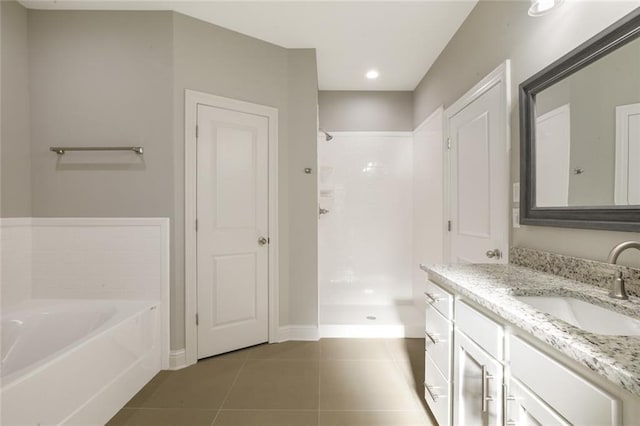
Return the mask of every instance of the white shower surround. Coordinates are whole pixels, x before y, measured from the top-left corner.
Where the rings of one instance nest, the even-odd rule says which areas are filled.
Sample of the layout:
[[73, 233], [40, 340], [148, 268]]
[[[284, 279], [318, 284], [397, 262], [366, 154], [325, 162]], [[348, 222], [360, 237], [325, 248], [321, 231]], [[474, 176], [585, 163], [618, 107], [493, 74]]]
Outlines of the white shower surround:
[[319, 205], [330, 212], [319, 217], [319, 275], [320, 337], [401, 337], [411, 334], [408, 329], [420, 325], [421, 318], [413, 305], [412, 270], [413, 255], [412, 238], [413, 207], [412, 196], [412, 152], [413, 134], [409, 132], [331, 132], [335, 139], [329, 142], [320, 137], [318, 144], [319, 180]]

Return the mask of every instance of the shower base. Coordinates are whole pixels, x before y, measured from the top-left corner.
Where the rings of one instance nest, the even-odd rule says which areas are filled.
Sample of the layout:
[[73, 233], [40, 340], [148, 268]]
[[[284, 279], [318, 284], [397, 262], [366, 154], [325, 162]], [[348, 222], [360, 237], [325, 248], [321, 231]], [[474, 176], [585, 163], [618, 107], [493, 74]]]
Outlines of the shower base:
[[320, 337], [343, 338], [387, 338], [424, 337], [424, 312], [420, 310], [413, 304], [402, 304], [399, 305], [320, 305], [320, 325], [319, 329]]

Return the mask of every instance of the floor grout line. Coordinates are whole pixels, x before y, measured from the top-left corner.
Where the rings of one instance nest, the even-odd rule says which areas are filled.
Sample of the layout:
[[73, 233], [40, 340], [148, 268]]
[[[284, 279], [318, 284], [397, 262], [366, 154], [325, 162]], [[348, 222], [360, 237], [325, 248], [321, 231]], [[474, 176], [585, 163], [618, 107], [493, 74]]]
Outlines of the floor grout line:
[[[297, 409], [275, 408], [261, 408], [255, 409], [243, 408], [241, 409], [222, 409], [218, 410], [210, 409], [195, 409], [193, 410], [206, 411], [215, 411], [238, 412], [246, 412], [244, 411], [253, 412], [315, 412], [319, 411], [326, 412], [374, 412], [397, 413], [422, 412], [422, 410], [416, 409], [346, 409], [342, 408], [330, 409]], [[166, 409], [162, 408], [154, 410], [171, 410], [171, 408]]]
[[[346, 416], [339, 413], [355, 413], [351, 416], [359, 416], [366, 415], [375, 416], [375, 413], [393, 418], [394, 414], [403, 415], [414, 415], [426, 416], [427, 420], [432, 422], [432, 414], [421, 404], [423, 397], [413, 381], [420, 382], [421, 378], [414, 374], [419, 372], [414, 367], [419, 360], [418, 355], [418, 346], [414, 342], [407, 344], [406, 339], [399, 339], [405, 342], [404, 346], [399, 342], [391, 341], [391, 339], [375, 339], [379, 342], [370, 346], [366, 345], [359, 347], [342, 349], [341, 345], [333, 346], [333, 344], [323, 345], [321, 339], [318, 343], [319, 347], [310, 351], [308, 356], [297, 354], [291, 358], [286, 358], [287, 354], [286, 350], [282, 353], [276, 351], [269, 356], [270, 351], [251, 355], [253, 351], [249, 349], [244, 357], [238, 358], [221, 359], [218, 361], [237, 362], [238, 369], [217, 408], [193, 408], [209, 418], [213, 417], [210, 426], [215, 426], [219, 417], [223, 422], [223, 416], [238, 416], [230, 413], [274, 413], [281, 412], [286, 416], [309, 416], [311, 421], [315, 416], [318, 426], [325, 416]], [[271, 361], [289, 363], [309, 363], [315, 366], [317, 377], [317, 408], [224, 408], [247, 365], [251, 363], [265, 363], [263, 367], [268, 368]], [[346, 368], [354, 364], [369, 364], [365, 369], [377, 368], [376, 364], [382, 365], [386, 364], [390, 370], [386, 370], [394, 377], [394, 383], [398, 378], [400, 387], [408, 389], [419, 401], [415, 404], [409, 404], [405, 407], [392, 408], [394, 404], [390, 405], [387, 409], [347, 408], [321, 408], [323, 387], [328, 385], [322, 381], [323, 371], [333, 371], [330, 363], [343, 363]], [[141, 410], [156, 411], [180, 409], [180, 407], [125, 407], [121, 410]], [[339, 356], [346, 353], [352, 356], [344, 358]], [[330, 394], [333, 389], [325, 389], [325, 394]], [[148, 415], [158, 416], [163, 416], [157, 413]], [[234, 397], [241, 396], [237, 391]], [[281, 359], [278, 355], [286, 356]]]
[[318, 387], [317, 392], [318, 396], [318, 400], [317, 409], [318, 407], [316, 418], [317, 422], [317, 425], [320, 425], [320, 420], [321, 398], [321, 379], [322, 375], [321, 371], [322, 349], [322, 344], [320, 339], [319, 344], [319, 349], [318, 353], [319, 357], [318, 362]]
[[247, 363], [248, 359], [248, 355], [247, 353], [247, 358], [245, 358], [235, 377], [219, 407], [214, 418], [211, 423], [210, 426], [214, 425], [220, 413], [223, 409], [224, 405], [229, 397], [233, 388], [238, 380], [242, 371]]

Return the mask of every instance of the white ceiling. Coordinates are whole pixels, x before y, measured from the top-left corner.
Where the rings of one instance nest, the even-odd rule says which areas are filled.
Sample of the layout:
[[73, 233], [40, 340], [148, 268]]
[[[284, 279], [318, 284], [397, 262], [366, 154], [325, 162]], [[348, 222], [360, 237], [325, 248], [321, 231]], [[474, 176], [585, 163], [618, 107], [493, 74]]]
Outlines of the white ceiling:
[[[43, 9], [117, 10], [173, 10], [287, 48], [317, 48], [319, 86], [321, 90], [413, 90], [475, 5], [478, 0], [366, 1], [262, 1], [122, 0], [21, 0], [25, 7]], [[367, 80], [363, 75], [372, 67], [381, 73], [377, 80]]]

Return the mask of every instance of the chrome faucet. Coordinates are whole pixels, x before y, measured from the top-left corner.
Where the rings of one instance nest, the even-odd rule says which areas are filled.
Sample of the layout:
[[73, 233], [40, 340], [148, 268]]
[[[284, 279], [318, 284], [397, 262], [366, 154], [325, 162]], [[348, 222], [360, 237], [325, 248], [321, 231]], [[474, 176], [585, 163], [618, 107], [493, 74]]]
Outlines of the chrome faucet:
[[[611, 289], [608, 295], [613, 298], [626, 300], [628, 297], [621, 271], [616, 270], [614, 276]], [[615, 265], [620, 254], [627, 249], [632, 248], [640, 250], [640, 242], [634, 241], [626, 241], [615, 246], [611, 251], [608, 257], [608, 263]]]

